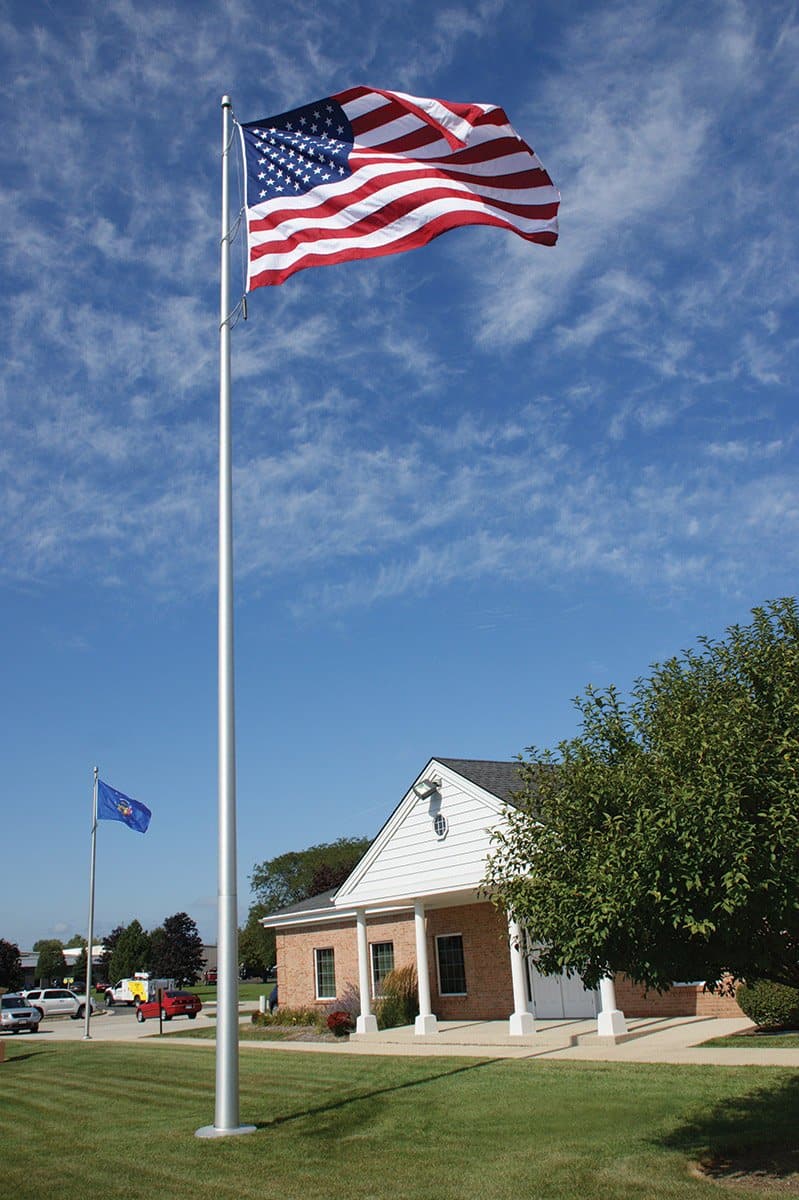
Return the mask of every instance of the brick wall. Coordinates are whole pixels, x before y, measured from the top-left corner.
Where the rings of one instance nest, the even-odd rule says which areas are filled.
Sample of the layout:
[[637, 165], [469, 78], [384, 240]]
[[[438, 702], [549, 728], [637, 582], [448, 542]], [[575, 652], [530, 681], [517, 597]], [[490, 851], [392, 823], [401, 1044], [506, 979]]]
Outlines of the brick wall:
[[702, 984], [694, 985], [673, 986], [669, 991], [662, 994], [646, 991], [623, 976], [616, 976], [615, 983], [617, 1007], [630, 1017], [649, 1017], [696, 1016], [731, 1018], [745, 1017], [734, 998], [704, 991]]
[[[444, 909], [432, 909], [427, 912], [427, 932], [432, 1010], [443, 1019], [499, 1019], [507, 1017], [513, 1009], [507, 927], [491, 904], [483, 903]], [[280, 1004], [285, 1007], [326, 1006], [330, 1001], [315, 998], [315, 949], [333, 948], [335, 956], [336, 991], [340, 995], [348, 983], [358, 987], [357, 939], [355, 923], [351, 920], [325, 923], [314, 927], [289, 927], [276, 932], [276, 942]], [[393, 941], [395, 966], [416, 965], [414, 915], [409, 912], [380, 918], [370, 917], [367, 922], [368, 943]], [[468, 995], [464, 996], [439, 996], [435, 937], [447, 934], [462, 934]]]
[[[490, 903], [478, 903], [445, 909], [433, 909], [428, 912], [428, 953], [431, 970], [431, 992], [433, 1012], [442, 1020], [471, 1019], [493, 1020], [507, 1018], [513, 1012], [513, 998], [507, 923]], [[466, 996], [440, 996], [438, 988], [435, 937], [449, 934], [461, 934], [463, 938], [464, 960], [467, 991]]]
[[[432, 1010], [441, 1019], [505, 1020], [514, 1011], [507, 925], [490, 902], [427, 910], [427, 934]], [[358, 987], [357, 937], [354, 919], [324, 923], [314, 927], [290, 927], [277, 931], [276, 938], [280, 1004], [285, 1007], [327, 1006], [331, 1001], [315, 999], [314, 949], [333, 948], [335, 955], [336, 990], [339, 996], [348, 984]], [[700, 985], [674, 987], [662, 996], [655, 992], [646, 993], [621, 975], [616, 978], [617, 1006], [629, 1017], [689, 1016], [742, 1017], [741, 1010], [733, 998], [705, 993]], [[383, 917], [369, 917], [367, 924], [368, 943], [393, 941], [395, 967], [416, 964], [413, 912]], [[460, 934], [463, 938], [467, 994], [463, 996], [439, 995], [435, 938], [446, 934]]]
[[[334, 949], [336, 990], [340, 996], [348, 984], [358, 988], [359, 979], [356, 928], [354, 920], [327, 922], [314, 927], [291, 927], [275, 932], [280, 1004], [284, 1007], [326, 1007], [331, 1001], [316, 999], [315, 962], [315, 949], [330, 948]], [[367, 939], [369, 943], [391, 941], [394, 945], [394, 960], [397, 967], [415, 963], [415, 940], [413, 912], [408, 912], [380, 918], [369, 918], [367, 922]]]

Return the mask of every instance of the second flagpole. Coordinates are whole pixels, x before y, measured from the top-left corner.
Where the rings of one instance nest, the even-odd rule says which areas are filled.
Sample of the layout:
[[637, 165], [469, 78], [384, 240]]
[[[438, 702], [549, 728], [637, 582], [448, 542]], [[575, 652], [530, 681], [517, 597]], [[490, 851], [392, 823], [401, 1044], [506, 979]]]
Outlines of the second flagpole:
[[98, 769], [95, 765], [93, 776], [90, 882], [90, 893], [88, 923], [88, 942], [86, 954], [86, 999], [84, 1017], [84, 1040], [91, 1040], [90, 1028], [91, 1010], [92, 964], [92, 953], [94, 933], [95, 876], [96, 854], [97, 810]]

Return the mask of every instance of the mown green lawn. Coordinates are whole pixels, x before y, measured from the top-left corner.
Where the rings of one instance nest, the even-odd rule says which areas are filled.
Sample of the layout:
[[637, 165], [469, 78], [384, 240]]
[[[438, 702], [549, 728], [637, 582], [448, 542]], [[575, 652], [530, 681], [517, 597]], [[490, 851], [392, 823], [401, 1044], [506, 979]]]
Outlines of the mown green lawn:
[[760, 1047], [773, 1049], [792, 1048], [799, 1048], [799, 1033], [795, 1032], [770, 1034], [764, 1033], [745, 1033], [729, 1035], [708, 1040], [703, 1045], [713, 1047], [733, 1047], [737, 1049], [755, 1047]]
[[[184, 1200], [264, 1200], [459, 1200], [466, 1194], [486, 1200], [655, 1200], [714, 1196], [716, 1186], [689, 1176], [689, 1161], [736, 1144], [797, 1146], [799, 1123], [799, 1074], [781, 1069], [629, 1065], [442, 1058], [339, 1056], [242, 1048], [241, 1061], [241, 1119], [258, 1127], [254, 1135], [218, 1140], [196, 1140], [195, 1128], [213, 1121], [215, 1055], [212, 1048], [174, 1044], [45, 1043], [6, 1039], [7, 1061], [0, 1066], [0, 1193], [16, 1200], [78, 1195], [104, 1200]], [[725, 1197], [753, 1195], [725, 1188]]]
[[[275, 983], [264, 983], [242, 982], [239, 985], [239, 1001], [252, 1001], [257, 1002], [261, 994], [269, 995]], [[217, 985], [196, 985], [188, 989], [200, 997], [203, 1003], [217, 1001]]]

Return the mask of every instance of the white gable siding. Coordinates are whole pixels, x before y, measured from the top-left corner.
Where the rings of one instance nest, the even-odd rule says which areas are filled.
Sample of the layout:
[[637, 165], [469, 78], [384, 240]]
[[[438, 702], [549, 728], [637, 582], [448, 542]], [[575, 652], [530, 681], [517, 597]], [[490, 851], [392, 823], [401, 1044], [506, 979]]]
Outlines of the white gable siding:
[[[485, 859], [490, 847], [490, 832], [502, 823], [500, 803], [452, 772], [439, 771], [443, 777], [439, 795], [430, 800], [420, 800], [411, 791], [375, 843], [373, 857], [368, 855], [363, 872], [356, 871], [336, 896], [336, 904], [349, 906], [391, 899], [410, 898], [477, 887], [483, 878]], [[440, 840], [434, 832], [433, 817], [439, 811], [448, 821], [448, 833]]]

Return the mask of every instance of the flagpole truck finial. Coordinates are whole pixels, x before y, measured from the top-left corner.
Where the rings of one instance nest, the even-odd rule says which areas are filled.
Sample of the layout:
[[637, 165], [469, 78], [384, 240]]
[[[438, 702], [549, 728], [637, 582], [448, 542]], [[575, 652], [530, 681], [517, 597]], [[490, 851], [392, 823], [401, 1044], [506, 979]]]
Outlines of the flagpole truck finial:
[[226, 94], [222, 96], [221, 105], [223, 108], [228, 107], [228, 108], [232, 106], [232, 102], [230, 96]]

